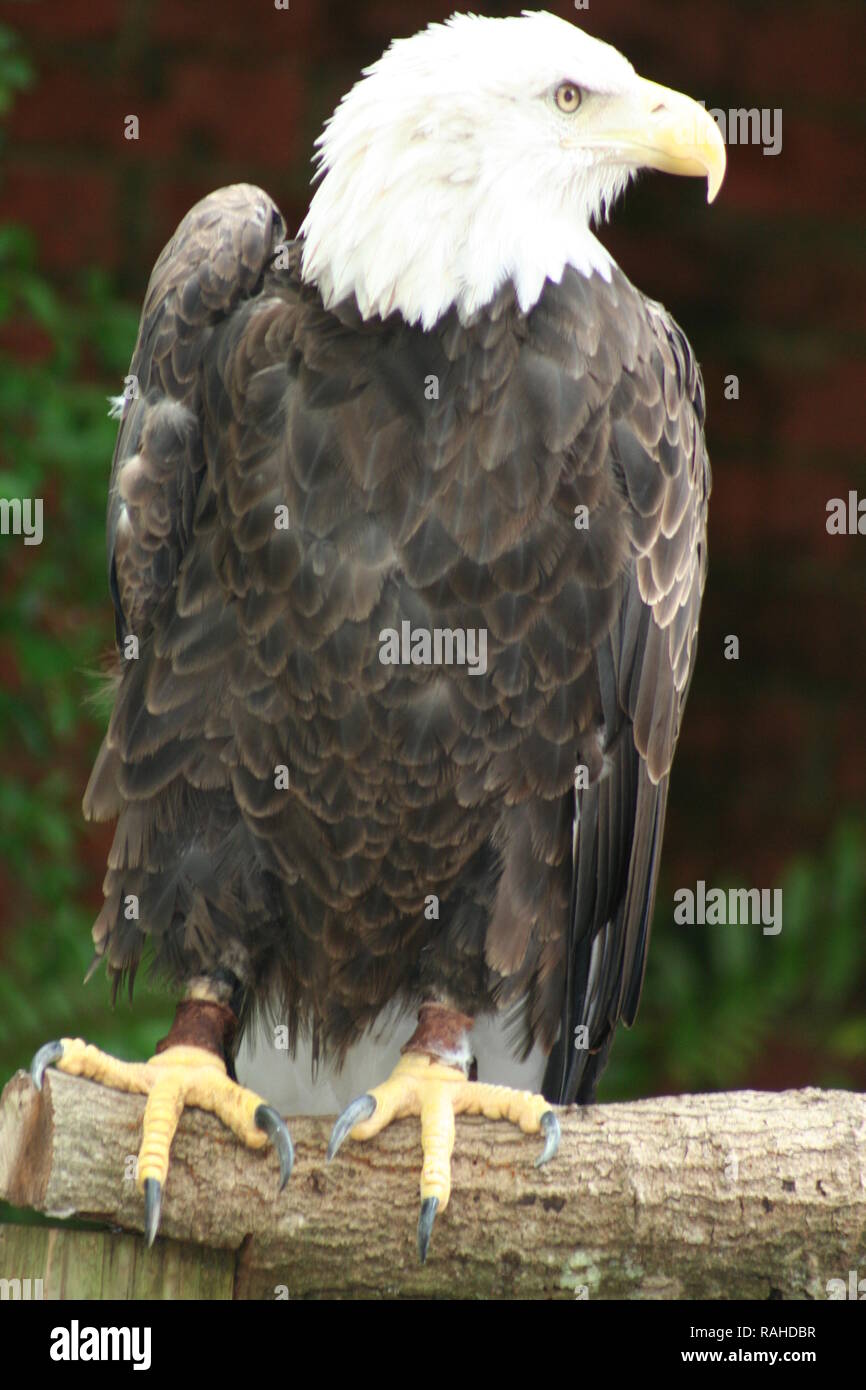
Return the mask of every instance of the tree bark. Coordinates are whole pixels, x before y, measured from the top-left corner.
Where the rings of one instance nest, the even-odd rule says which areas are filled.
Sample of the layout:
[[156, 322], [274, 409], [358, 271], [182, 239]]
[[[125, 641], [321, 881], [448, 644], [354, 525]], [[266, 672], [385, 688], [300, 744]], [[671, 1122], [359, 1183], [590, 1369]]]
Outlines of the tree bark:
[[[404, 1119], [370, 1142], [346, 1144], [333, 1164], [324, 1163], [330, 1120], [295, 1116], [289, 1122], [296, 1152], [295, 1172], [280, 1196], [276, 1155], [245, 1150], [212, 1115], [186, 1110], [173, 1144], [159, 1240], [153, 1252], [136, 1259], [166, 1262], [166, 1237], [199, 1248], [202, 1264], [233, 1260], [234, 1298], [401, 1296], [571, 1298], [827, 1298], [830, 1278], [846, 1281], [866, 1256], [866, 1096], [809, 1089], [782, 1093], [742, 1092], [676, 1097], [562, 1110], [561, 1154], [541, 1171], [533, 1167], [539, 1141], [504, 1123], [458, 1117], [451, 1204], [437, 1219], [427, 1264], [420, 1268], [415, 1251], [420, 1153], [418, 1122]], [[0, 1197], [55, 1216], [78, 1215], [138, 1232], [143, 1228], [143, 1202], [133, 1178], [144, 1099], [55, 1072], [47, 1073], [41, 1095], [22, 1071], [9, 1082], [0, 1101]], [[66, 1279], [62, 1292], [75, 1297], [74, 1280]]]

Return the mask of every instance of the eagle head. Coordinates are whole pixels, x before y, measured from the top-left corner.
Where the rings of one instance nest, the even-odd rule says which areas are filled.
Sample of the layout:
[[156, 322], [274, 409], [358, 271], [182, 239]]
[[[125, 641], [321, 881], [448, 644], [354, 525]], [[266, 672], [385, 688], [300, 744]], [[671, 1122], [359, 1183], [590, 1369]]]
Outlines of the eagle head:
[[724, 178], [725, 148], [715, 122], [697, 101], [641, 77], [619, 51], [544, 10], [507, 18], [459, 15], [392, 44], [343, 98], [318, 140], [318, 187], [301, 230], [303, 277], [317, 285], [328, 308], [353, 294], [364, 318], [399, 311], [407, 321], [429, 328], [452, 307], [468, 322], [510, 278], [524, 312], [538, 300], [546, 279], [560, 280], [565, 265], [609, 278], [612, 260], [591, 231], [641, 167], [706, 177], [711, 201]]

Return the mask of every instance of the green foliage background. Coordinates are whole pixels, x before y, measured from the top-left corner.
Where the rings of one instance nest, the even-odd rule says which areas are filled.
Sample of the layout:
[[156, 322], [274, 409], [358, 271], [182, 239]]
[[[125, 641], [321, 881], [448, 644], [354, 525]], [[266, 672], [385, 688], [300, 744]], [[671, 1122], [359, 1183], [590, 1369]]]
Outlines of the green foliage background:
[[[8, 325], [37, 343], [33, 361], [20, 361], [0, 347], [0, 496], [44, 499], [44, 544], [25, 548], [16, 538], [1, 538], [0, 626], [3, 680], [0, 690], [0, 871], [6, 932], [0, 940], [0, 1080], [5, 1080], [48, 1036], [79, 1035], [126, 1056], [148, 1055], [170, 1021], [172, 1002], [141, 985], [133, 1012], [126, 1003], [112, 1011], [101, 974], [85, 989], [81, 981], [92, 957], [90, 930], [99, 893], [81, 859], [85, 830], [80, 808], [81, 795], [107, 714], [97, 712], [101, 660], [112, 640], [112, 618], [107, 593], [104, 530], [107, 481], [117, 424], [108, 417], [108, 396], [120, 391], [137, 330], [138, 307], [118, 301], [107, 277], [95, 268], [83, 274], [71, 293], [59, 293], [38, 267], [33, 236], [25, 227], [0, 225], [0, 335]], [[8, 110], [15, 92], [34, 79], [28, 63], [10, 31], [0, 29], [0, 113]]]
[[[46, 542], [32, 548], [2, 537], [0, 753], [0, 884], [5, 888], [5, 934], [0, 940], [0, 1083], [48, 1038], [77, 1034], [122, 1056], [145, 1057], [169, 1025], [173, 1002], [138, 979], [134, 1011], [125, 1001], [112, 1012], [101, 974], [85, 989], [81, 981], [91, 959], [90, 928], [98, 906], [101, 870], [88, 865], [80, 798], [107, 714], [97, 703], [100, 658], [114, 637], [104, 560], [105, 495], [116, 426], [107, 416], [107, 397], [119, 391], [134, 344], [139, 306], [120, 301], [108, 276], [93, 268], [61, 294], [39, 268], [33, 238], [24, 226], [0, 225], [0, 344], [5, 327], [32, 334], [40, 349], [28, 361], [0, 347], [0, 496], [44, 498]], [[859, 1004], [866, 995], [866, 831], [861, 823], [841, 823], [822, 854], [792, 861], [784, 878], [784, 927], [780, 937], [764, 937], [758, 928], [673, 927], [669, 906], [658, 915], [638, 1028], [619, 1037], [602, 1090], [605, 1099], [745, 1085], [768, 1055], [794, 1048], [812, 1058], [811, 1082], [847, 1086], [863, 1083], [866, 1025]], [[0, 116], [33, 74], [13, 35], [0, 29]], [[659, 902], [671, 904], [671, 885], [662, 882]]]

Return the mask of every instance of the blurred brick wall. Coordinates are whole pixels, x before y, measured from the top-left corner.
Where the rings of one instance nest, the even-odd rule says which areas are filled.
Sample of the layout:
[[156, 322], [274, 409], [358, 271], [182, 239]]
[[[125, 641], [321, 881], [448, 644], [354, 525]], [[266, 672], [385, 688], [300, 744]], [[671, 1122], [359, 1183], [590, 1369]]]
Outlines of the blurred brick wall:
[[[680, 883], [736, 868], [749, 881], [766, 885], [792, 853], [819, 843], [840, 811], [866, 804], [866, 537], [829, 537], [825, 530], [826, 500], [866, 486], [863, 452], [866, 343], [866, 180], [863, 176], [863, 57], [866, 25], [861, 1], [803, 2], [592, 0], [588, 11], [551, 0], [550, 8], [621, 48], [640, 71], [720, 108], [782, 108], [783, 151], [768, 157], [756, 146], [730, 147], [728, 180], [711, 210], [697, 182], [645, 177], [629, 194], [602, 235], [628, 275], [682, 321], [704, 366], [715, 484], [711, 516], [711, 563], [698, 667], [675, 775], [668, 836], [667, 875]], [[26, 0], [0, 5], [0, 20], [22, 33], [40, 78], [11, 114], [0, 196], [0, 214], [28, 223], [38, 235], [42, 261], [62, 281], [90, 263], [107, 267], [130, 298], [141, 299], [151, 263], [186, 208], [219, 184], [245, 179], [268, 188], [295, 229], [307, 205], [313, 140], [339, 97], [393, 36], [408, 34], [454, 7], [410, 0], [355, 4], [291, 0], [288, 12], [265, 0]], [[740, 661], [722, 659], [728, 632], [741, 638]], [[139, 141], [124, 140], [124, 117], [139, 117]], [[739, 377], [739, 400], [724, 400], [724, 377]], [[486, 13], [518, 13], [521, 6], [475, 5]]]

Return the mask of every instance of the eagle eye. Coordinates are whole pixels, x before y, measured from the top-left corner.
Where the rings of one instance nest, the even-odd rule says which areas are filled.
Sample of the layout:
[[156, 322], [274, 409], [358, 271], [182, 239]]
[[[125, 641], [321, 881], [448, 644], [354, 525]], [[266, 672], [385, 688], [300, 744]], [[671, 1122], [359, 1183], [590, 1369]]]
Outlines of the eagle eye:
[[576, 111], [581, 104], [582, 94], [580, 88], [572, 82], [563, 82], [558, 87], [555, 94], [556, 103], [559, 109], [565, 113], [570, 114]]

